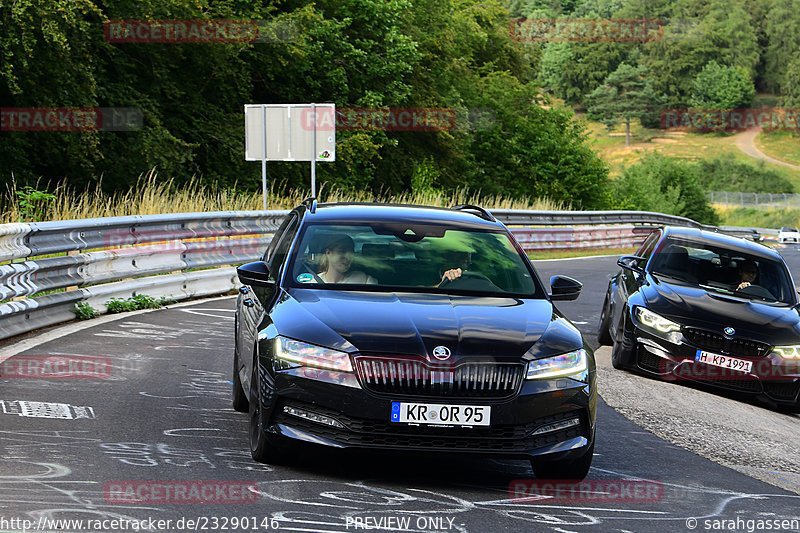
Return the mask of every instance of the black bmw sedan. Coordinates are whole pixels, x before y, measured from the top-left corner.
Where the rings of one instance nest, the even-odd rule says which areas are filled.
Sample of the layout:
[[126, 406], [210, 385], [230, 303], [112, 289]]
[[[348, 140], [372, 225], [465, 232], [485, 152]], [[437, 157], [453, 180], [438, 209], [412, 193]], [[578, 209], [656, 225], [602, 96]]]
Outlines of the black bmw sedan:
[[577, 299], [582, 284], [567, 277], [553, 276], [548, 294], [529, 260], [507, 228], [481, 207], [461, 206], [452, 209], [366, 204], [319, 204], [310, 200], [289, 213], [261, 260], [238, 268], [241, 287], [236, 310], [236, 337], [233, 367], [233, 407], [249, 413], [252, 458], [267, 463], [290, 459], [300, 443], [338, 448], [457, 452], [530, 459], [537, 477], [582, 480], [590, 468], [594, 448], [596, 396], [594, 355], [575, 326], [558, 311], [551, 301]]
[[634, 256], [622, 257], [617, 263], [623, 268], [610, 281], [602, 310], [598, 338], [601, 344], [613, 344], [612, 363], [616, 369], [633, 369], [670, 380], [688, 380], [757, 396], [772, 405], [783, 405], [795, 411], [800, 404], [800, 316], [796, 289], [790, 273], [781, 256], [766, 246], [726, 235], [694, 229], [669, 227], [651, 233]]

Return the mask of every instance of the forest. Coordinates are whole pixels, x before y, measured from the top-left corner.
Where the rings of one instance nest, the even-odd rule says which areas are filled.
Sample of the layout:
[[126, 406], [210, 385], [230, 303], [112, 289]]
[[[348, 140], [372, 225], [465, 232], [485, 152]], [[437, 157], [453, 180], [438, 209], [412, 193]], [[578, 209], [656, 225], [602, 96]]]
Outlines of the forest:
[[[651, 184], [671, 198], [674, 211], [709, 221], [715, 219], [702, 194], [701, 172], [726, 166], [648, 158], [615, 178], [588, 142], [585, 118], [611, 124], [635, 122], [656, 128], [663, 109], [733, 109], [750, 107], [758, 93], [773, 95], [777, 106], [800, 106], [800, 0], [467, 0], [320, 0], [315, 2], [244, 0], [0, 0], [0, 108], [7, 109], [102, 108], [133, 110], [141, 116], [139, 127], [120, 132], [88, 127], [77, 131], [18, 131], [0, 122], [0, 173], [3, 181], [50, 190], [58, 184], [124, 191], [150, 170], [178, 184], [194, 182], [221, 189], [257, 190], [261, 180], [260, 164], [244, 161], [244, 104], [330, 102], [343, 109], [446, 109], [456, 118], [445, 128], [414, 129], [349, 127], [337, 131], [336, 162], [317, 165], [317, 180], [344, 190], [386, 192], [468, 189], [482, 194], [549, 199], [578, 209], [641, 208], [641, 201], [660, 203]], [[659, 22], [658, 38], [643, 40], [539, 40], [522, 38], [512, 30], [514, 19], [639, 19]], [[119, 21], [227, 21], [226, 33], [208, 40], [126, 39]], [[270, 179], [287, 189], [309, 186], [307, 163], [274, 163], [269, 166]]]

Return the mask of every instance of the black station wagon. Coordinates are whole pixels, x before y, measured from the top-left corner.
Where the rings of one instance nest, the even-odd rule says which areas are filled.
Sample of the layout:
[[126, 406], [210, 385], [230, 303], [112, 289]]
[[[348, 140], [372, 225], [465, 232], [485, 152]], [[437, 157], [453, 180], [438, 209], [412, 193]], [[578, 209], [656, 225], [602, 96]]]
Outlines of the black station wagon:
[[507, 228], [481, 207], [459, 206], [451, 209], [369, 204], [319, 204], [311, 199], [289, 213], [261, 259], [238, 269], [241, 286], [236, 312], [236, 345], [233, 364], [233, 407], [250, 413], [250, 450], [257, 461], [275, 462], [289, 459], [300, 442], [336, 448], [460, 452], [530, 459], [537, 477], [576, 479], [585, 477], [592, 461], [595, 431], [596, 388], [594, 355], [575, 326], [556, 309], [552, 301], [577, 299], [582, 284], [567, 277], [553, 276], [548, 294], [527, 256]]

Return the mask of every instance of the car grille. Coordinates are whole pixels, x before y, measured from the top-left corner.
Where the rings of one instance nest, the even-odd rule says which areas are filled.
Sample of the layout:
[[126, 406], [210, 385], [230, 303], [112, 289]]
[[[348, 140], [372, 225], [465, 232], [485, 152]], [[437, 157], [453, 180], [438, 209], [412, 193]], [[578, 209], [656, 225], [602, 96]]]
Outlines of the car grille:
[[640, 346], [637, 352], [637, 363], [642, 369], [660, 373], [664, 371], [664, 367], [665, 363], [662, 363], [662, 359], [646, 350], [645, 348]]
[[524, 366], [519, 364], [479, 363], [464, 363], [453, 366], [440, 366], [415, 358], [375, 357], [360, 356], [355, 358], [357, 373], [366, 389], [376, 393], [387, 394], [426, 396], [443, 396], [501, 398], [511, 396], [517, 392], [522, 382]]
[[771, 345], [757, 341], [737, 338], [727, 338], [720, 334], [697, 328], [685, 327], [683, 330], [683, 334], [689, 342], [695, 346], [704, 350], [736, 356], [751, 357], [761, 357], [767, 355], [772, 349]]
[[[534, 449], [559, 443], [575, 437], [588, 436], [585, 418], [579, 410], [540, 418], [529, 424], [516, 426], [499, 426], [465, 428], [453, 427], [419, 426], [354, 419], [316, 405], [312, 407], [292, 401], [291, 405], [309, 409], [333, 418], [345, 425], [346, 429], [323, 425], [306, 419], [294, 417], [282, 412], [282, 404], [278, 411], [274, 422], [321, 437], [330, 439], [347, 445], [383, 448], [406, 448], [523, 453]], [[580, 417], [581, 425], [537, 435], [530, 435], [534, 430], [544, 425], [575, 417]]]
[[800, 382], [791, 382], [786, 381], [782, 382], [763, 382], [764, 392], [775, 399], [780, 400], [794, 400], [797, 396], [800, 389]]

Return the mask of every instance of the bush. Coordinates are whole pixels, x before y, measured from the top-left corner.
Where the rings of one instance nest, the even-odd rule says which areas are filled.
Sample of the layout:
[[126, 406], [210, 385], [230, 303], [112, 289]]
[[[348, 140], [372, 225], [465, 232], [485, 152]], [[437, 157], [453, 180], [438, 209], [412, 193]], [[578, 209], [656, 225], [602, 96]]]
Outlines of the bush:
[[78, 320], [86, 320], [98, 317], [100, 313], [87, 302], [79, 302], [75, 304], [73, 311]]
[[718, 224], [718, 216], [709, 203], [698, 178], [698, 170], [696, 165], [655, 153], [651, 153], [638, 163], [624, 169], [621, 177], [612, 182], [612, 193], [616, 208], [623, 209], [651, 211], [687, 217], [706, 224]]
[[158, 299], [144, 294], [140, 294], [126, 299], [118, 298], [113, 298], [105, 303], [109, 313], [116, 313], [132, 311], [144, 309], [156, 309], [173, 302], [164, 297]]
[[794, 188], [791, 182], [783, 173], [766, 167], [764, 160], [753, 164], [736, 159], [731, 153], [711, 159], [703, 160], [698, 163], [699, 175], [706, 190], [715, 191], [774, 193], [794, 193]]

